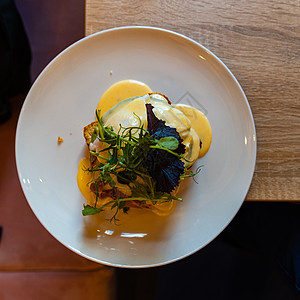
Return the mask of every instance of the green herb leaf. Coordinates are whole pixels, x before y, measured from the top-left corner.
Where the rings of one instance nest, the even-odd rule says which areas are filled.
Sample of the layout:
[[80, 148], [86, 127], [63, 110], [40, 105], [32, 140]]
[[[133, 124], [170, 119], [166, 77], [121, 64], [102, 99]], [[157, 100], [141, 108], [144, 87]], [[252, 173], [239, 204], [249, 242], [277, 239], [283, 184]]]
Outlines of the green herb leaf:
[[96, 187], [96, 200], [95, 206], [85, 205], [82, 213], [84, 216], [96, 214], [103, 211], [105, 207], [109, 207], [114, 210], [114, 214], [110, 221], [119, 221], [116, 217], [119, 211], [128, 212], [129, 208], [125, 202], [135, 200], [142, 204], [152, 202], [153, 205], [159, 202], [166, 202], [174, 200], [181, 201], [183, 199], [171, 195], [170, 192], [178, 185], [181, 178], [188, 177], [194, 177], [194, 174], [185, 171], [182, 157], [185, 152], [185, 147], [177, 130], [166, 125], [165, 122], [156, 118], [152, 111], [153, 107], [146, 104], [148, 123], [147, 130], [143, 128], [142, 122], [136, 114], [136, 117], [139, 121], [139, 126], [127, 127], [120, 126], [116, 133], [112, 126], [105, 126], [100, 115], [100, 111], [96, 111], [96, 115], [98, 122], [93, 134], [92, 140], [98, 140], [105, 144], [105, 148], [98, 152], [90, 151], [91, 155], [100, 158], [87, 171], [92, 173], [93, 177], [93, 184], [97, 187], [107, 182], [112, 188], [116, 188], [117, 182], [128, 185], [131, 190], [131, 196], [111, 200], [98, 208], [96, 207], [98, 196], [98, 192]]
[[170, 136], [166, 137], [163, 137], [158, 140], [157, 145], [170, 150], [175, 150], [177, 149], [179, 145], [179, 141], [174, 137]]
[[101, 212], [102, 210], [103, 212], [103, 209], [90, 206], [91, 205], [84, 205], [84, 209], [82, 211], [82, 215], [84, 216], [93, 215]]

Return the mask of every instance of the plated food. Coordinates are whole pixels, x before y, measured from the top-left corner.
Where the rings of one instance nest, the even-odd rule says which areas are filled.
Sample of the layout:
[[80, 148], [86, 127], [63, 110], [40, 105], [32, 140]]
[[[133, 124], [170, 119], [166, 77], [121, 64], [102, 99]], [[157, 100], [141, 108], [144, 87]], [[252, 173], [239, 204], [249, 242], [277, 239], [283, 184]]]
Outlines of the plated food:
[[[244, 93], [237, 80], [223, 63], [205, 47], [187, 37], [167, 30], [139, 26], [110, 29], [85, 38], [66, 49], [48, 65], [33, 85], [25, 101], [20, 115], [16, 137], [16, 160], [21, 186], [32, 210], [46, 230], [67, 248], [86, 258], [99, 263], [115, 267], [142, 268], [159, 266], [177, 261], [205, 247], [227, 226], [242, 205], [250, 185], [255, 166], [256, 152], [256, 140], [255, 125], [249, 104]], [[79, 162], [84, 156], [89, 162], [89, 153], [82, 134], [82, 128], [93, 121], [98, 100], [109, 86], [123, 78], [136, 78], [148, 83], [150, 87], [168, 96], [172, 103], [187, 103], [194, 107], [204, 108], [213, 132], [213, 140], [207, 154], [196, 161], [192, 167], [193, 172], [202, 164], [201, 172], [195, 178], [198, 184], [191, 179], [184, 179], [176, 196], [184, 199], [178, 203], [175, 210], [167, 217], [156, 216], [150, 209], [130, 208], [127, 214], [119, 213], [117, 223], [106, 221], [114, 211], [107, 207], [108, 212], [102, 212], [94, 216], [82, 217], [81, 209], [87, 202], [78, 188], [76, 180]], [[99, 102], [102, 117], [106, 111], [101, 98]], [[139, 96], [150, 93], [152, 89], [142, 92]], [[65, 140], [58, 144], [58, 135]], [[193, 118], [191, 112], [190, 120], [194, 129]], [[134, 96], [126, 94], [124, 99]], [[108, 109], [116, 105], [116, 100]], [[84, 185], [90, 193], [89, 186]]]
[[173, 105], [167, 96], [153, 92], [146, 84], [133, 80], [125, 80], [116, 83], [107, 90], [100, 99], [96, 111], [96, 120], [84, 127], [83, 131], [89, 154], [79, 164], [77, 180], [80, 191], [87, 200], [83, 210], [83, 215], [91, 215], [109, 210], [114, 211], [110, 219], [116, 221], [119, 213], [128, 213], [131, 208], [152, 210], [155, 214], [163, 216], [169, 215], [175, 208], [177, 202], [184, 200], [177, 195], [181, 182], [187, 178], [194, 177], [200, 170], [191, 168], [196, 160], [206, 154], [211, 144], [212, 133], [209, 122], [202, 112], [190, 106], [181, 104]]

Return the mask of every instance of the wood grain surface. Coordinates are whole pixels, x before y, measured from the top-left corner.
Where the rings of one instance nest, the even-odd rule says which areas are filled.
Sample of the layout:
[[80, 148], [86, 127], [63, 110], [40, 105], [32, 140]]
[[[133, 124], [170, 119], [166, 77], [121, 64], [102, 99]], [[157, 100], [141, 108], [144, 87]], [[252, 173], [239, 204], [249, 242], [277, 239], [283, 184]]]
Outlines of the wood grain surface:
[[246, 199], [254, 201], [300, 201], [300, 39], [300, 0], [270, 1], [252, 0], [228, 1], [222, 0], [199, 1], [117, 0], [86, 0], [86, 35], [109, 28], [131, 25], [143, 25], [159, 27], [172, 30], [185, 35], [199, 42], [218, 56], [229, 68], [240, 83], [249, 101], [255, 121], [258, 147], [256, 168], [251, 186]]

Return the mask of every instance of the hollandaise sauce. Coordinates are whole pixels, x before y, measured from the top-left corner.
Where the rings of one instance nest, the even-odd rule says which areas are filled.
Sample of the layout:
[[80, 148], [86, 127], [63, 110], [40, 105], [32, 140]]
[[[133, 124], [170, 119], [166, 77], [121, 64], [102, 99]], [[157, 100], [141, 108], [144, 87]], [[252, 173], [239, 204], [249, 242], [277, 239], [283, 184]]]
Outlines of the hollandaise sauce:
[[143, 96], [148, 93], [151, 93], [152, 91], [149, 86], [139, 81], [133, 80], [124, 80], [118, 82], [114, 84], [105, 91], [97, 105], [97, 110], [101, 110], [101, 114], [103, 114], [123, 100], [133, 97], [138, 96]]
[[[147, 128], [147, 112], [145, 106], [145, 101], [152, 104], [154, 113], [157, 118], [164, 121], [166, 125], [176, 129], [180, 136], [185, 147], [186, 151], [183, 156], [185, 167], [189, 167], [199, 158], [204, 156], [210, 148], [212, 137], [212, 131], [208, 120], [204, 114], [198, 110], [190, 106], [182, 104], [170, 105], [165, 97], [157, 93], [153, 93], [149, 86], [141, 82], [134, 80], [123, 80], [112, 85], [102, 96], [96, 108], [101, 112], [101, 117], [104, 124], [113, 128], [114, 132], [118, 132], [120, 125], [125, 128], [143, 125], [143, 128]], [[90, 167], [90, 162], [89, 158], [83, 158], [80, 162], [78, 169], [77, 180], [78, 186], [88, 205], [95, 203], [96, 196], [90, 189], [89, 185], [93, 180], [91, 173], [84, 171]], [[172, 213], [176, 206], [177, 201], [172, 201], [157, 203], [151, 206], [152, 212], [160, 216], [166, 216]], [[129, 186], [120, 184], [117, 188], [124, 189]]]

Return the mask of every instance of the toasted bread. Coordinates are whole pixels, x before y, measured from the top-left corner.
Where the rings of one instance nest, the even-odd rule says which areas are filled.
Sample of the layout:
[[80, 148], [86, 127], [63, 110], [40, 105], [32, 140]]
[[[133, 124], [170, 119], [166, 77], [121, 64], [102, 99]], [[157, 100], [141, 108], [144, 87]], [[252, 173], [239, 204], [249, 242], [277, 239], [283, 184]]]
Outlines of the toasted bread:
[[98, 123], [98, 122], [95, 121], [88, 125], [83, 128], [83, 134], [87, 144], [89, 147], [89, 145], [92, 141], [92, 137], [96, 127]]

